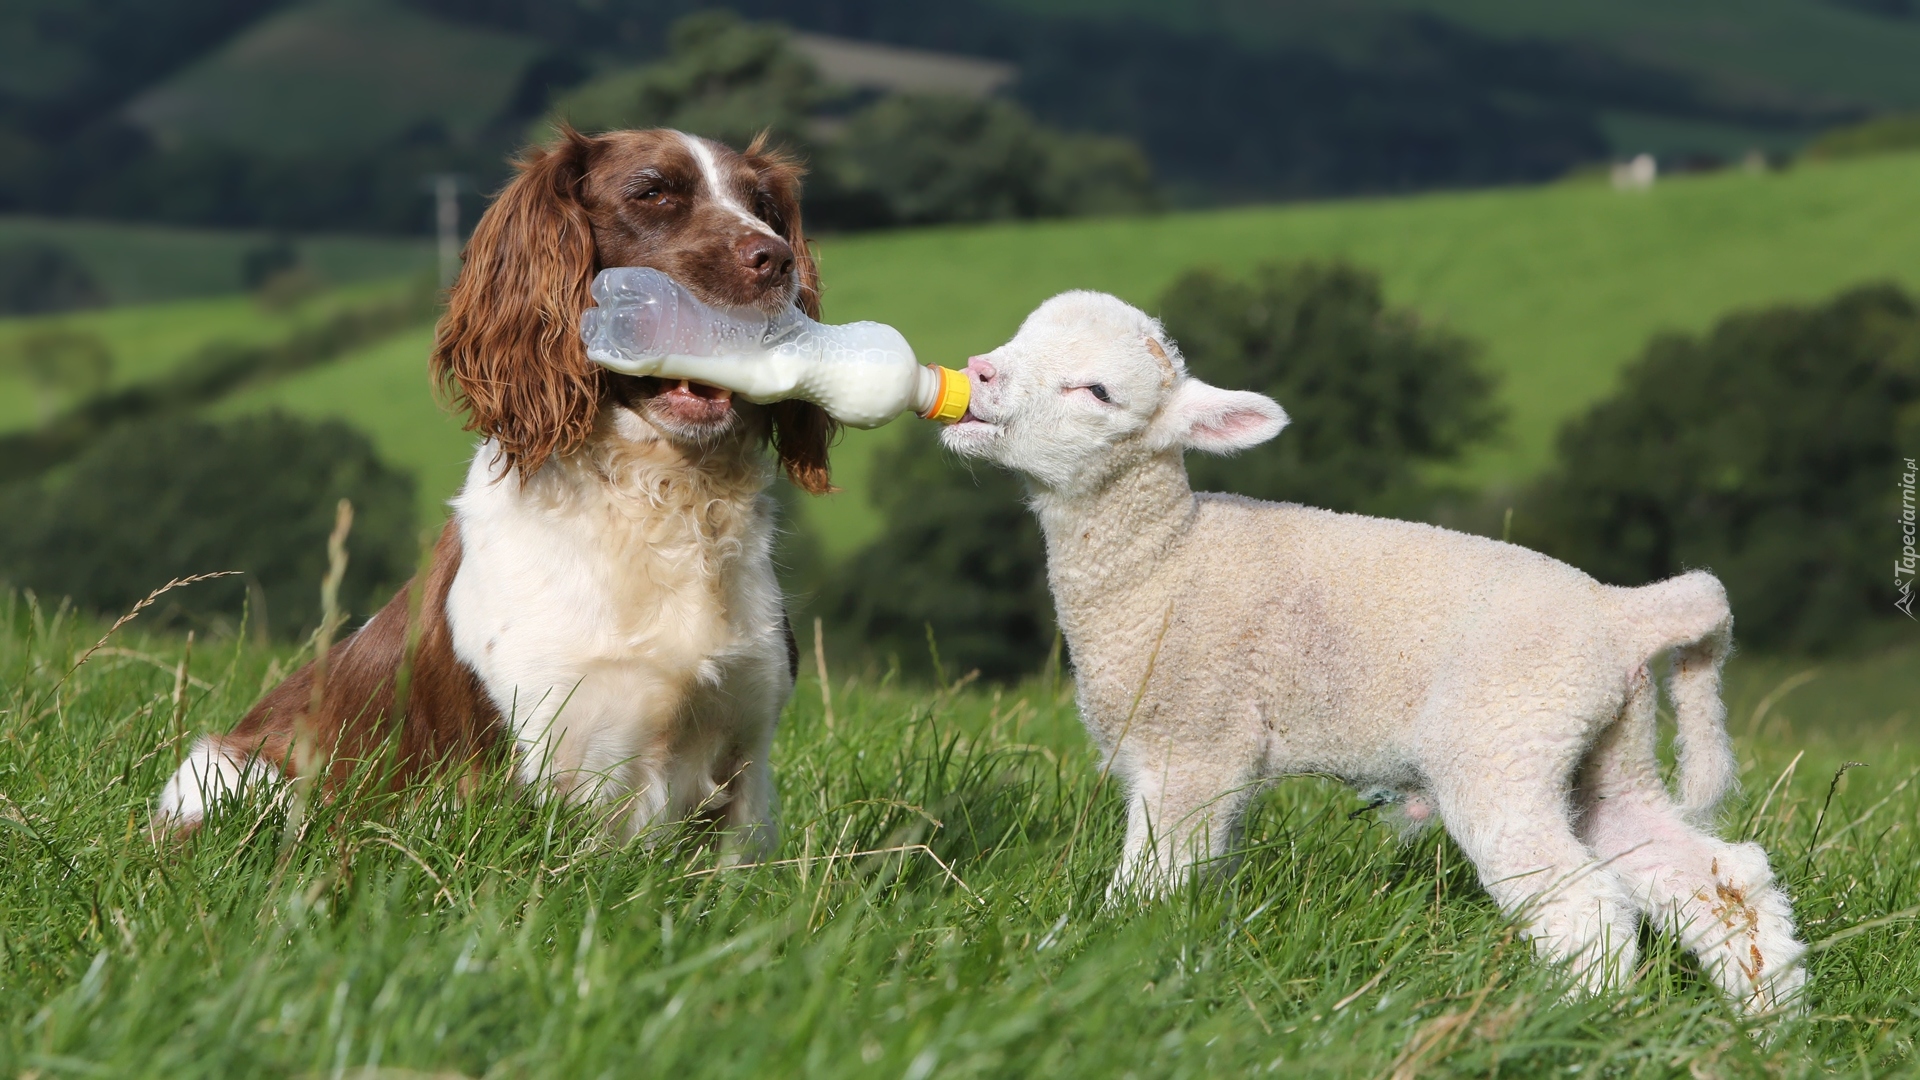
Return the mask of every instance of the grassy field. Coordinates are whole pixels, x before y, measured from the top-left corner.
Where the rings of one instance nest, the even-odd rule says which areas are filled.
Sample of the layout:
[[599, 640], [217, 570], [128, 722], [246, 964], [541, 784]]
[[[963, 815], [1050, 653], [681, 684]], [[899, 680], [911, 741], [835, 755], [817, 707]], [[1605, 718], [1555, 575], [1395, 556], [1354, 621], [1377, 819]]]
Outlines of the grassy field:
[[[1738, 740], [1748, 791], [1724, 815], [1725, 830], [1766, 844], [1813, 946], [1810, 1014], [1760, 1031], [1739, 1020], [1662, 937], [1622, 993], [1571, 1002], [1489, 903], [1450, 841], [1434, 832], [1404, 844], [1346, 789], [1314, 778], [1283, 782], [1258, 802], [1238, 866], [1161, 904], [1101, 907], [1118, 848], [1120, 805], [1075, 721], [1068, 688], [1043, 678], [1016, 689], [919, 691], [837, 674], [830, 721], [811, 677], [795, 693], [776, 750], [784, 833], [777, 863], [723, 872], [684, 836], [623, 850], [599, 843], [587, 819], [489, 781], [464, 802], [442, 792], [314, 806], [299, 826], [270, 804], [238, 806], [188, 845], [157, 851], [144, 836], [148, 803], [196, 731], [226, 726], [282, 667], [243, 641], [145, 637], [134, 624], [72, 671], [102, 630], [13, 600], [0, 639], [0, 1074], [26, 1076], [401, 1076], [604, 1075], [890, 1077], [1328, 1075], [1880, 1076], [1913, 1071], [1920, 1028], [1920, 935], [1914, 934], [1920, 754], [1874, 707], [1808, 726], [1799, 707], [1820, 681], [1784, 689], [1768, 666], [1737, 659], [1730, 698], [1737, 732], [1770, 695], [1759, 738]], [[1824, 678], [1912, 702], [1920, 656], [1910, 649], [1889, 663], [1841, 665]], [[1847, 774], [1825, 805], [1834, 771], [1848, 758], [1872, 762]]]

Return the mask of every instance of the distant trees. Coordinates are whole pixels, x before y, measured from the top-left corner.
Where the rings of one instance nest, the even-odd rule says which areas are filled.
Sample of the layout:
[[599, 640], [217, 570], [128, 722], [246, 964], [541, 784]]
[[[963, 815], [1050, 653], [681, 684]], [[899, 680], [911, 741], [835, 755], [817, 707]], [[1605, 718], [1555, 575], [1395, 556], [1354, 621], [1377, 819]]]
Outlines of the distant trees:
[[[554, 115], [586, 130], [663, 126], [692, 131], [742, 147], [763, 130], [810, 159], [807, 199], [808, 222], [816, 227], [845, 228], [1139, 211], [1157, 205], [1150, 169], [1140, 149], [1125, 139], [1060, 132], [1037, 122], [1025, 109], [1011, 101], [922, 94], [887, 95], [847, 114], [848, 98], [828, 85], [811, 61], [789, 45], [785, 31], [720, 11], [690, 15], [673, 25], [668, 56], [641, 68], [611, 73], [577, 88], [555, 102]], [[828, 123], [821, 113], [841, 109]]]
[[272, 628], [282, 635], [300, 634], [319, 623], [319, 584], [326, 570], [325, 543], [339, 498], [353, 501], [355, 518], [341, 603], [355, 615], [366, 616], [411, 574], [418, 558], [413, 479], [382, 464], [366, 437], [338, 422], [310, 423], [281, 413], [217, 423], [175, 417], [114, 429], [61, 472], [0, 489], [0, 583], [34, 589], [46, 598], [71, 597], [81, 608], [112, 616], [174, 577], [220, 570], [243, 570], [245, 577], [218, 579], [170, 594], [157, 615], [190, 625], [236, 616], [249, 594], [265, 599]]
[[895, 658], [908, 674], [932, 674], [936, 647], [948, 679], [977, 668], [988, 679], [1011, 679], [1038, 669], [1048, 654], [1054, 634], [1052, 606], [1045, 578], [1043, 545], [1018, 479], [993, 467], [966, 468], [940, 449], [935, 431], [924, 425], [907, 432], [876, 461], [872, 498], [887, 520], [882, 535], [832, 570], [813, 606], [841, 635], [879, 659]]
[[1150, 165], [1137, 146], [1123, 138], [1059, 132], [1037, 122], [1026, 110], [1010, 101], [916, 94], [886, 97], [851, 117], [835, 158], [839, 187], [875, 194], [892, 222], [906, 224], [1138, 212], [1157, 205]]
[[1427, 512], [1433, 494], [1420, 472], [1424, 466], [1450, 461], [1494, 432], [1502, 419], [1492, 376], [1476, 364], [1477, 346], [1456, 333], [1423, 322], [1415, 312], [1386, 306], [1377, 274], [1344, 263], [1264, 263], [1242, 280], [1208, 270], [1193, 270], [1176, 281], [1160, 299], [1161, 318], [1195, 374], [1218, 385], [1256, 390], [1274, 397], [1289, 413], [1290, 425], [1276, 440], [1229, 459], [1195, 456], [1188, 463], [1196, 489], [1229, 491], [1263, 499], [1294, 501], [1339, 510], [1418, 518]]
[[[788, 46], [786, 31], [770, 24], [747, 23], [724, 9], [688, 15], [672, 25], [667, 55], [654, 63], [605, 75], [572, 90], [555, 101], [552, 112], [586, 131], [633, 127], [669, 127], [696, 132], [736, 146], [744, 146], [763, 130], [792, 145], [805, 140], [810, 116], [833, 96], [809, 60]], [[544, 124], [533, 131], [536, 138], [545, 137]]]
[[1887, 114], [1825, 132], [1805, 149], [1805, 156], [1814, 160], [1828, 160], [1920, 150], [1920, 110]]
[[1899, 470], [1903, 458], [1920, 455], [1920, 303], [1889, 284], [1851, 289], [1821, 304], [1778, 306], [1726, 316], [1704, 335], [1662, 334], [1624, 374], [1617, 393], [1566, 425], [1559, 439], [1558, 462], [1515, 517], [1515, 538], [1563, 558], [1613, 584], [1641, 584], [1699, 566], [1719, 574], [1731, 596], [1739, 641], [1769, 649], [1817, 650], [1844, 645], [1875, 619], [1898, 618], [1892, 604]]
[[22, 241], [0, 245], [0, 315], [48, 313], [92, 306], [104, 302], [104, 292], [86, 266], [63, 247], [39, 241]]
[[[1509, 33], [1434, 5], [1363, 4], [1113, 5], [1012, 4], [990, 0], [947, 0], [938, 4], [849, 3], [844, 0], [728, 0], [734, 12], [824, 34], [981, 56], [1015, 65], [1021, 74], [1010, 95], [1048, 126], [1123, 136], [1143, 148], [1160, 180], [1184, 201], [1246, 200], [1545, 180], [1625, 148], [1610, 147], [1604, 118], [1622, 111], [1686, 122], [1794, 132], [1856, 116], [1859, 94], [1834, 95], [1811, 83], [1795, 91], [1762, 74], [1741, 84], [1683, 60], [1652, 61], [1593, 24], [1581, 34]], [[541, 36], [595, 54], [654, 49], [680, 7], [660, 3], [553, 3], [549, 0], [404, 0], [443, 16]], [[1866, 5], [1899, 5], [1910, 0], [1845, 0]], [[1795, 32], [1813, 30], [1811, 21], [1798, 19]], [[1755, 12], [1756, 26], [1779, 16]]]
[[[1040, 10], [988, 0], [952, 0], [934, 5], [847, 3], [842, 0], [729, 0], [734, 11], [818, 32], [993, 58], [1020, 69], [1009, 97], [1048, 129], [1097, 132], [1133, 142], [1180, 201], [1242, 200], [1544, 180], [1609, 154], [1604, 117], [1623, 112], [1701, 125], [1797, 131], [1857, 117], [1859, 109], [1815, 84], [1796, 91], [1766, 77], [1730, 80], [1703, 68], [1658, 64], [1626, 54], [1598, 31], [1573, 39], [1507, 34], [1395, 5], [1332, 5], [1304, 17], [1290, 5], [1256, 5], [1192, 17], [1160, 11]], [[0, 80], [0, 210], [277, 228], [421, 232], [429, 221], [421, 175], [458, 170], [490, 190], [505, 174], [504, 160], [556, 93], [608, 68], [661, 60], [692, 3], [396, 0], [435, 21], [475, 24], [520, 38], [523, 68], [479, 73], [478, 82], [508, 91], [480, 130], [427, 115], [374, 146], [353, 140], [288, 157], [254, 146], [157, 138], [126, 120], [126, 103], [288, 6], [275, 0], [177, 0], [173, 2], [17, 0], [4, 19], [18, 77]], [[688, 85], [672, 113], [732, 140], [745, 132], [733, 123], [756, 90], [731, 96]], [[827, 214], [863, 226], [860, 199], [825, 200]], [[325, 94], [292, 71], [266, 92]], [[672, 97], [676, 61], [670, 59], [649, 86]], [[1887, 11], [1907, 0], [1845, 0]], [[825, 168], [816, 173], [814, 193], [828, 195]], [[783, 74], [750, 85], [779, 90]]]

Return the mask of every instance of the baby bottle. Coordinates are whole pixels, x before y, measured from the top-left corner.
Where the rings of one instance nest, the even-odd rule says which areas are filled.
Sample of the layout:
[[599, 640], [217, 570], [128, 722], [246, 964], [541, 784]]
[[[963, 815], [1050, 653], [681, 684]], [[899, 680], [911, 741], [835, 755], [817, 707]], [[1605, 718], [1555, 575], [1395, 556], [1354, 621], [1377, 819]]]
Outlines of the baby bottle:
[[871, 321], [826, 326], [791, 306], [773, 317], [752, 309], [718, 309], [706, 305], [665, 274], [652, 268], [620, 267], [601, 271], [591, 286], [596, 305], [583, 313], [581, 331], [590, 360], [625, 374], [694, 380], [734, 391], [756, 404], [798, 398], [821, 406], [836, 419], [853, 427], [874, 428], [910, 409], [923, 418], [952, 424], [966, 414], [971, 388], [963, 372], [917, 362], [911, 348], [897, 329]]

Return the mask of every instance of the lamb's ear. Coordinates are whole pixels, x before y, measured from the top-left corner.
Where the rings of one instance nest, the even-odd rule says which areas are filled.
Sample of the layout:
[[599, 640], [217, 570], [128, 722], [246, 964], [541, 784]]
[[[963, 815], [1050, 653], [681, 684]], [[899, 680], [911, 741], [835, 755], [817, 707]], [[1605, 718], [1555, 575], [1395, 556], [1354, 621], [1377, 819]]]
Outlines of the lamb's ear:
[[1159, 449], [1178, 445], [1214, 454], [1229, 454], [1255, 446], [1276, 436], [1289, 420], [1277, 402], [1259, 393], [1219, 389], [1190, 376], [1182, 378], [1154, 421], [1151, 436]]

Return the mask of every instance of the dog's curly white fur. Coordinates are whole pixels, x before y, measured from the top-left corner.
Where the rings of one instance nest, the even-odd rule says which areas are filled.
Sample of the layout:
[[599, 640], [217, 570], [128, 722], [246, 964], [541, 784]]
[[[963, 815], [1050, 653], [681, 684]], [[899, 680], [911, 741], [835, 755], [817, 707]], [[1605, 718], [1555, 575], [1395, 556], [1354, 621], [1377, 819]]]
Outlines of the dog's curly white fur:
[[[1049, 582], [1075, 665], [1083, 720], [1129, 789], [1127, 837], [1113, 892], [1164, 890], [1203, 861], [1225, 855], [1252, 791], [1266, 778], [1315, 772], [1401, 793], [1442, 821], [1501, 908], [1587, 988], [1621, 984], [1634, 968], [1638, 916], [1678, 932], [1710, 976], [1749, 1010], [1787, 1004], [1806, 979], [1789, 908], [1758, 845], [1721, 842], [1705, 825], [1736, 776], [1719, 695], [1719, 670], [1730, 644], [1731, 616], [1720, 583], [1702, 571], [1638, 589], [1605, 586], [1573, 568], [1523, 548], [1428, 526], [1190, 491], [1182, 451], [1234, 452], [1274, 437], [1287, 421], [1278, 404], [1258, 394], [1218, 389], [1191, 377], [1156, 321], [1110, 296], [1075, 291], [1044, 303], [1006, 345], [970, 363], [972, 411], [944, 435], [948, 447], [1024, 473], [1047, 542]], [[1669, 652], [1681, 743], [1680, 802], [1661, 783], [1655, 755], [1655, 659]]]

